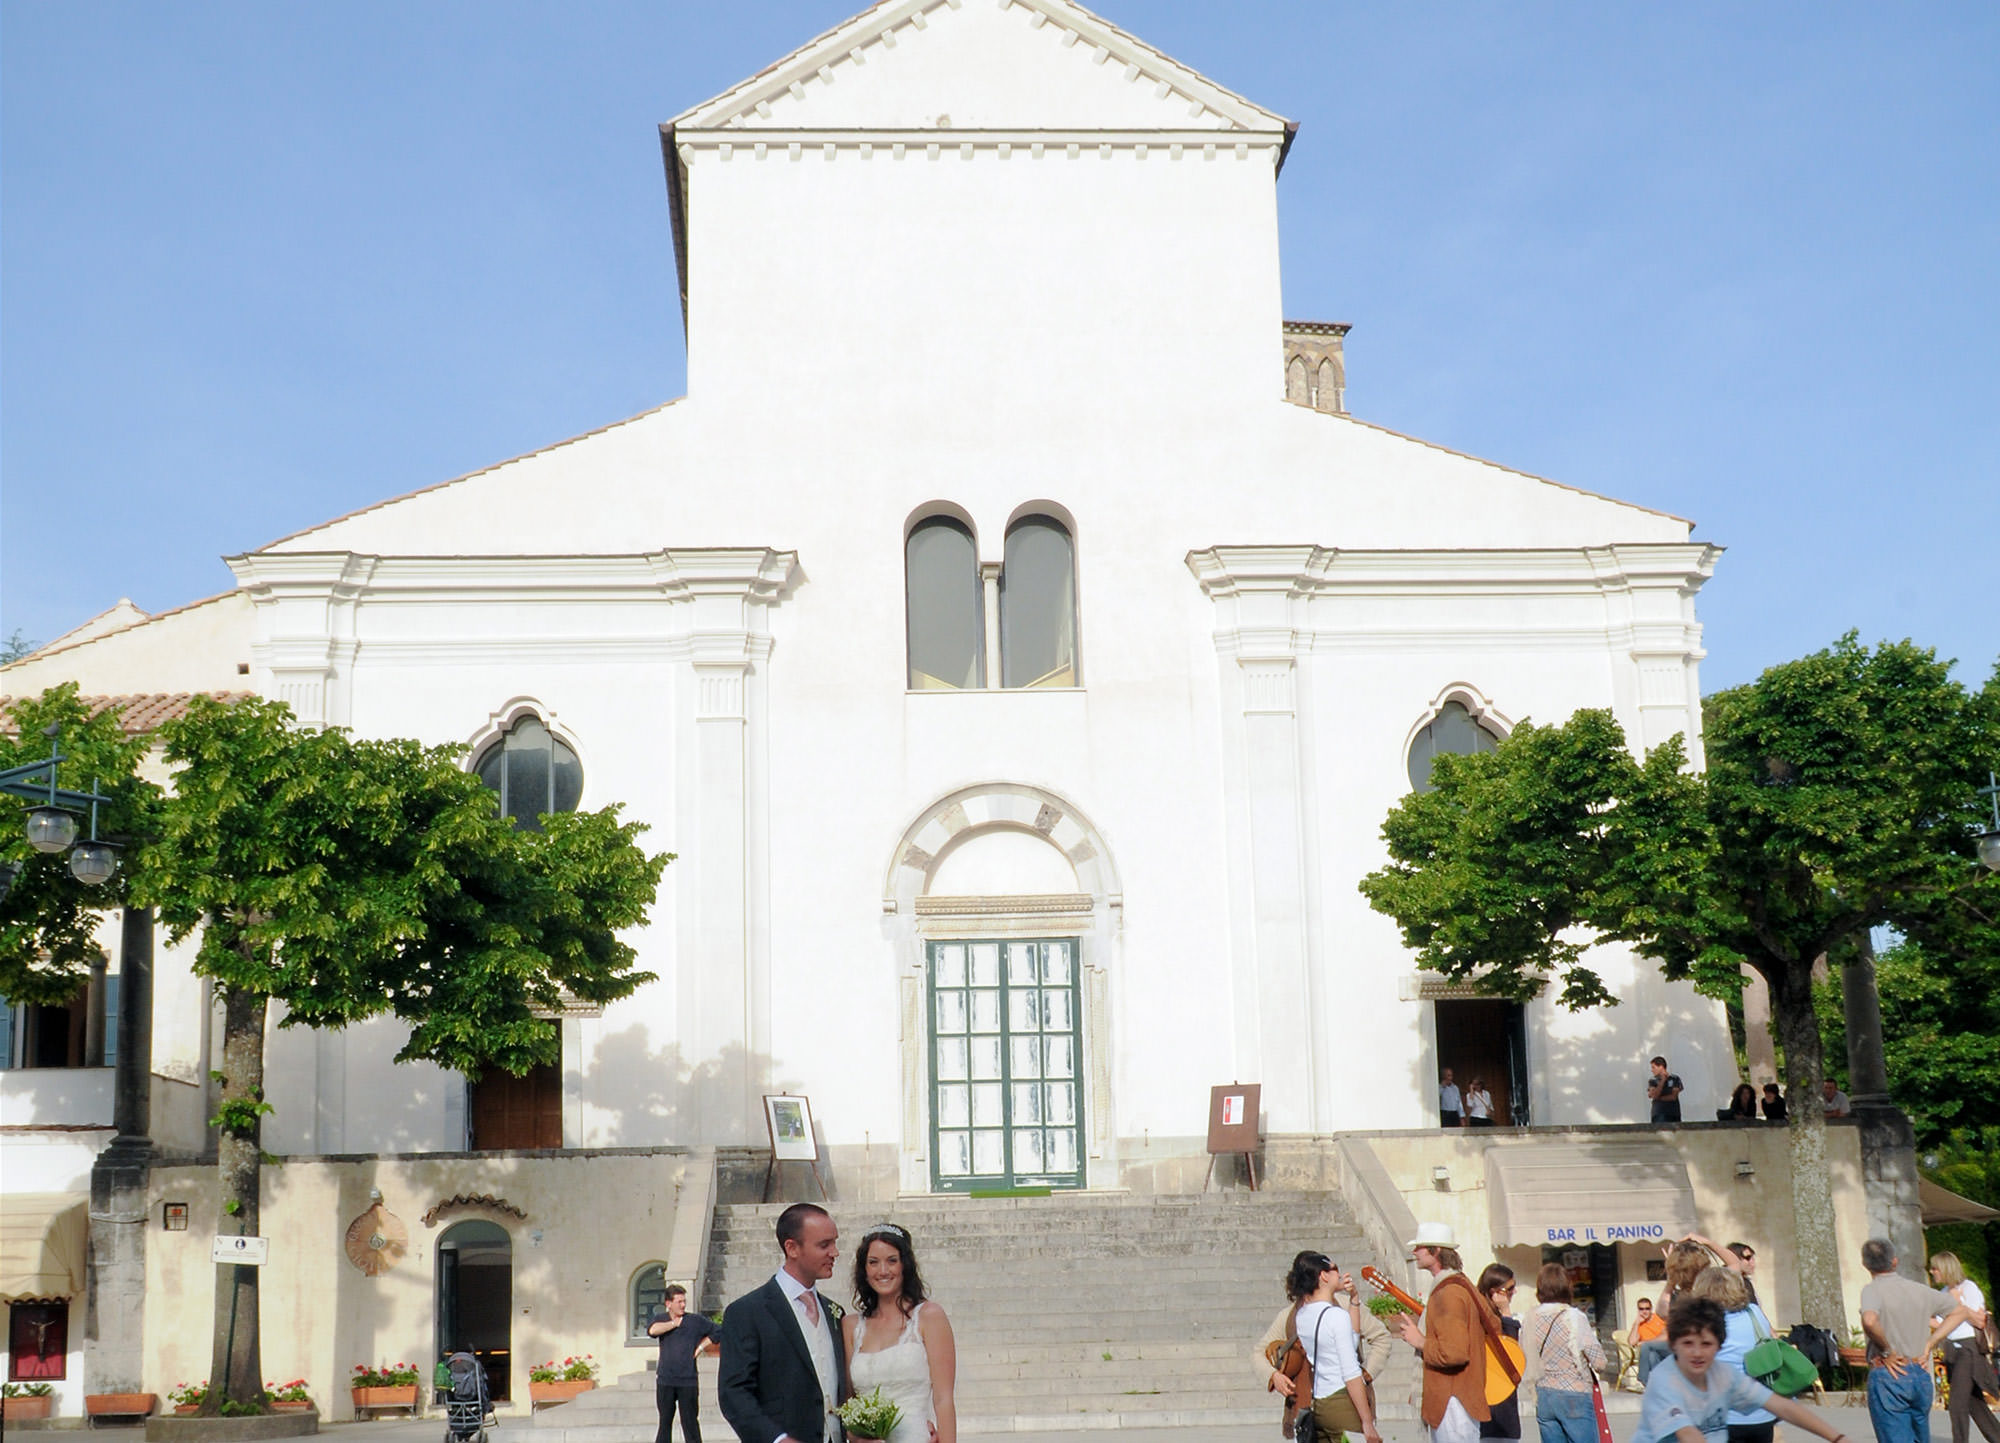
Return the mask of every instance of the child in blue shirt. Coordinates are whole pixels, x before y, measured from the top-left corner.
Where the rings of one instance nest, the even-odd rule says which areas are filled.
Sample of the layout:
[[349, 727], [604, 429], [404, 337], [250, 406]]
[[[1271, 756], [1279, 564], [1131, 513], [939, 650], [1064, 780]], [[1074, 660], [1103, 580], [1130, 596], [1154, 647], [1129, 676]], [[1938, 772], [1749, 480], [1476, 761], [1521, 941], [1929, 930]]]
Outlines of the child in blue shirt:
[[1675, 1299], [1668, 1321], [1668, 1339], [1673, 1355], [1653, 1369], [1647, 1381], [1639, 1428], [1633, 1443], [1727, 1443], [1729, 1412], [1763, 1410], [1833, 1443], [1848, 1443], [1846, 1437], [1814, 1411], [1779, 1396], [1716, 1358], [1727, 1333], [1725, 1314], [1717, 1302], [1690, 1296]]

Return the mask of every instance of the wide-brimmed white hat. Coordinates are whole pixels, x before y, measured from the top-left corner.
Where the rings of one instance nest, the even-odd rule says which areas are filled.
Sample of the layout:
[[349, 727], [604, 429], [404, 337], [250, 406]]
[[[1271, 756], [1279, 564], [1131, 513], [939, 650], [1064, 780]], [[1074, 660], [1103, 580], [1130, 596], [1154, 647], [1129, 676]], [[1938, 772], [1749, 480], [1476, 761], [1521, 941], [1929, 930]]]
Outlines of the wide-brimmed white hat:
[[1412, 1249], [1419, 1247], [1456, 1249], [1457, 1245], [1454, 1228], [1447, 1222], [1421, 1222], [1418, 1228], [1416, 1237], [1407, 1241], [1406, 1246]]

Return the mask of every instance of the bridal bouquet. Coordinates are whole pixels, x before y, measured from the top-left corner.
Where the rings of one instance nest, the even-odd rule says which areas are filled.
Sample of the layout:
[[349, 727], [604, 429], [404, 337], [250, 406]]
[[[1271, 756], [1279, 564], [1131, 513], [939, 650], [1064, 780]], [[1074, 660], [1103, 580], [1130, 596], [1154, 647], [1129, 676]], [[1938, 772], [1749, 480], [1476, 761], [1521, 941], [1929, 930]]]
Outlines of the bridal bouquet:
[[884, 1398], [879, 1385], [867, 1395], [852, 1397], [838, 1409], [838, 1416], [849, 1434], [858, 1438], [879, 1440], [888, 1438], [901, 1419], [901, 1411], [895, 1403]]

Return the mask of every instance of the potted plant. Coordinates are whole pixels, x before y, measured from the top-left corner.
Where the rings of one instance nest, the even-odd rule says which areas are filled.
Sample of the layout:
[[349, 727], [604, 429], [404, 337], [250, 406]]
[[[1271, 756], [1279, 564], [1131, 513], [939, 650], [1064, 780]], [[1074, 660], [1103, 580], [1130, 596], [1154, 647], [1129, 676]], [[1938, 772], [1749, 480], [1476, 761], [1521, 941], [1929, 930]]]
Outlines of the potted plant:
[[158, 1400], [155, 1394], [140, 1392], [85, 1394], [84, 1409], [87, 1417], [145, 1417], [153, 1413]]
[[1868, 1365], [1865, 1335], [1857, 1328], [1850, 1327], [1847, 1331], [1847, 1340], [1837, 1350], [1842, 1363], [1850, 1369], [1865, 1370]]
[[566, 1403], [582, 1392], [596, 1388], [596, 1367], [592, 1354], [531, 1366], [529, 1374], [531, 1405]]
[[198, 1412], [206, 1400], [209, 1384], [205, 1380], [198, 1384], [180, 1383], [168, 1391], [167, 1399], [176, 1415], [190, 1415]]
[[0, 1404], [0, 1415], [8, 1423], [49, 1418], [53, 1407], [53, 1385], [47, 1382], [9, 1383], [0, 1386], [0, 1397], [5, 1398]]
[[266, 1400], [274, 1412], [309, 1412], [313, 1406], [304, 1379], [296, 1379], [285, 1384], [266, 1383]]
[[414, 1364], [405, 1362], [394, 1365], [383, 1364], [379, 1369], [368, 1365], [355, 1365], [349, 1381], [354, 1406], [357, 1410], [390, 1407], [414, 1407], [417, 1399], [418, 1370]]

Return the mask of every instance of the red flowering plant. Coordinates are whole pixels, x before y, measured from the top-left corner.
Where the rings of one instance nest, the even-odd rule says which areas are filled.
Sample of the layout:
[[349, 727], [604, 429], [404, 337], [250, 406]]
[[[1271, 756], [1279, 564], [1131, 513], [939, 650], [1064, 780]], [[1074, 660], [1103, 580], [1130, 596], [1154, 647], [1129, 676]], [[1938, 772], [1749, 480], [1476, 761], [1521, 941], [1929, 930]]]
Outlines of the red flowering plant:
[[268, 1402], [301, 1403], [310, 1401], [306, 1380], [300, 1378], [284, 1384], [266, 1382], [266, 1396]]
[[587, 1381], [596, 1378], [597, 1369], [593, 1355], [586, 1354], [581, 1357], [567, 1357], [559, 1362], [552, 1360], [542, 1364], [531, 1366], [529, 1372], [530, 1381], [536, 1383], [547, 1383], [571, 1381]]
[[418, 1370], [413, 1363], [403, 1362], [393, 1365], [384, 1364], [379, 1369], [366, 1365], [355, 1365], [349, 1380], [350, 1388], [413, 1386], [418, 1382]]
[[169, 1391], [167, 1395], [170, 1404], [179, 1407], [199, 1407], [205, 1403], [209, 1387], [209, 1381], [205, 1380], [198, 1384], [181, 1383]]

